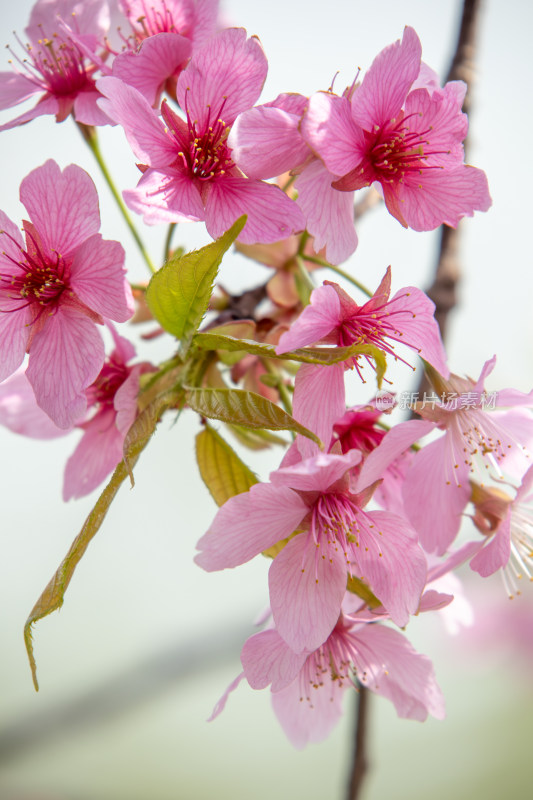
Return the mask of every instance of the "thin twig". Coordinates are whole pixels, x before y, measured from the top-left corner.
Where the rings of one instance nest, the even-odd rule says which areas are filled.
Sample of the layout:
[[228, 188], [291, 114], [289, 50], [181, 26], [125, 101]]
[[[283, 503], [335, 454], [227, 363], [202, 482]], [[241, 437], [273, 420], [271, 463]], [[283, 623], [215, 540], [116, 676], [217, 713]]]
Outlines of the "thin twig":
[[360, 685], [358, 692], [357, 705], [357, 714], [355, 727], [354, 748], [354, 754], [347, 794], [347, 800], [356, 800], [360, 797], [359, 793], [368, 770], [369, 765], [367, 753], [367, 740], [369, 691]]

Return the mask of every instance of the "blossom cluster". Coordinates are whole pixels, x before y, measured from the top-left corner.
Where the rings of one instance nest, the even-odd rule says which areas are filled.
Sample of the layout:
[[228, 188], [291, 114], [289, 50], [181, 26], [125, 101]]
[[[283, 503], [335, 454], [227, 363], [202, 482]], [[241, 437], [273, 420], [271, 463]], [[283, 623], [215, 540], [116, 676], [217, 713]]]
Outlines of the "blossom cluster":
[[[271, 560], [268, 576], [270, 608], [266, 627], [243, 644], [241, 674], [255, 690], [271, 686], [273, 708], [290, 740], [298, 747], [325, 738], [340, 716], [345, 689], [363, 686], [391, 700], [400, 716], [420, 720], [444, 717], [444, 701], [429, 657], [416, 652], [401, 629], [419, 612], [440, 612], [453, 603], [451, 572], [465, 561], [484, 578], [501, 569], [509, 594], [516, 593], [522, 576], [532, 577], [533, 517], [528, 505], [532, 495], [533, 393], [484, 388], [496, 358], [487, 360], [477, 381], [451, 373], [430, 298], [414, 285], [392, 291], [393, 269], [385, 268], [375, 290], [359, 303], [339, 284], [325, 279], [317, 286], [315, 272], [334, 269], [357, 250], [353, 201], [370, 186], [401, 226], [426, 232], [491, 207], [485, 172], [465, 163], [463, 145], [469, 122], [461, 110], [467, 86], [459, 80], [442, 84], [423, 60], [420, 39], [410, 26], [343, 90], [318, 90], [309, 97], [289, 91], [258, 105], [269, 63], [258, 39], [241, 28], [221, 28], [217, 0], [119, 0], [124, 27], [115, 37], [106, 0], [37, 0], [23, 41], [12, 46], [12, 70], [0, 74], [0, 110], [35, 98], [34, 107], [0, 127], [5, 130], [47, 113], [60, 123], [71, 117], [93, 149], [98, 126], [120, 125], [142, 177], [122, 194], [126, 206], [150, 226], [202, 221], [215, 243], [193, 254], [171, 253], [146, 287], [129, 285], [121, 243], [101, 239], [97, 191], [89, 175], [75, 164], [62, 169], [52, 159], [32, 169], [20, 184], [20, 199], [28, 213], [21, 230], [0, 210], [0, 423], [18, 433], [43, 439], [84, 431], [65, 469], [64, 500], [93, 492], [128, 457], [130, 444], [144, 444], [164, 411], [187, 407], [206, 419], [222, 420], [250, 449], [280, 441], [269, 431], [287, 429], [296, 436], [267, 482], [259, 482], [213, 427], [203, 429], [225, 458], [197, 454], [200, 471], [220, 509], [198, 545], [197, 565], [208, 571], [237, 567], [262, 553]], [[371, 391], [365, 404], [347, 408], [346, 376], [382, 381], [389, 358], [411, 370], [421, 363], [432, 386], [431, 393]], [[213, 283], [220, 258], [234, 240], [240, 253], [274, 271], [264, 286], [235, 298]], [[180, 349], [161, 365], [137, 361], [134, 345], [112, 323], [155, 319], [162, 326], [144, 338], [166, 332], [180, 341]], [[477, 532], [472, 541], [457, 542], [468, 508]], [[393, 424], [391, 412], [409, 408], [418, 418]]]

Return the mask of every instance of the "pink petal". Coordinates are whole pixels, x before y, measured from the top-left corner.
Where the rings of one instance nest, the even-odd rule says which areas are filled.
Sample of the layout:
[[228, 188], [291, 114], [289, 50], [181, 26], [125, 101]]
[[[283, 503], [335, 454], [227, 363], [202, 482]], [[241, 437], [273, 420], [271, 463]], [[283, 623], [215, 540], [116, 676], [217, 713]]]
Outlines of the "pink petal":
[[189, 32], [189, 36], [193, 41], [195, 49], [202, 47], [216, 32], [219, 4], [219, 0], [196, 0], [195, 7], [195, 18], [193, 30]]
[[228, 138], [228, 144], [232, 151], [232, 158], [241, 170], [250, 178], [264, 179], [278, 176], [298, 166], [309, 156], [309, 150], [298, 131], [299, 117], [274, 107], [260, 106], [244, 112], [237, 117]]
[[285, 488], [261, 483], [255, 485], [247, 492], [237, 495], [229, 500], [219, 509], [211, 526], [207, 532], [198, 542], [197, 548], [203, 551], [195, 557], [196, 563], [208, 572], [240, 565], [292, 534], [307, 512], [308, 508], [295, 492]]
[[210, 716], [206, 721], [210, 722], [217, 718], [224, 709], [230, 694], [237, 688], [246, 675], [242, 671], [229, 685], [222, 696], [216, 704]]
[[324, 285], [312, 291], [310, 299], [310, 305], [306, 306], [300, 315], [287, 332], [282, 335], [276, 348], [276, 353], [279, 355], [320, 341], [339, 326], [341, 319], [340, 304], [337, 292], [330, 285]]
[[322, 685], [316, 687], [307, 685], [307, 695], [302, 697], [302, 687], [300, 681], [296, 680], [283, 690], [272, 694], [272, 705], [275, 713], [285, 733], [295, 748], [301, 749], [309, 743], [316, 743], [325, 740], [342, 716], [342, 701], [345, 690], [350, 684], [331, 680], [331, 676], [328, 671], [323, 677]]
[[104, 361], [104, 347], [102, 339], [93, 322], [68, 308], [64, 307], [49, 317], [43, 330], [34, 336], [31, 346], [29, 364], [26, 374], [33, 387], [38, 404], [60, 428], [69, 428], [85, 413], [87, 402], [84, 390], [97, 378]]
[[368, 455], [363, 464], [356, 486], [356, 492], [361, 491], [383, 477], [384, 470], [419, 439], [426, 435], [434, 429], [434, 423], [416, 420], [411, 420], [396, 426], [389, 431], [379, 445]]
[[30, 326], [32, 318], [29, 308], [17, 312], [11, 311], [4, 313], [0, 310], [0, 382], [11, 375], [23, 362], [30, 333]]
[[417, 612], [421, 595], [425, 585], [427, 569], [425, 557], [417, 542], [414, 533], [405, 519], [383, 511], [374, 511], [367, 514], [357, 530], [359, 545], [357, 550], [358, 566], [362, 574], [354, 574], [369, 584], [373, 592], [377, 596], [389, 613], [392, 620], [400, 627], [405, 626], [409, 620], [409, 616]]
[[349, 101], [327, 92], [317, 92], [309, 98], [308, 108], [302, 120], [300, 129], [303, 137], [314, 153], [318, 155], [330, 172], [337, 176], [343, 176], [350, 172], [358, 165], [365, 148], [365, 142], [363, 133], [354, 123], [351, 116], [351, 110]]
[[285, 486], [301, 491], [324, 492], [343, 477], [351, 468], [360, 462], [362, 456], [359, 451], [352, 450], [343, 455], [339, 455], [331, 453], [319, 453], [313, 457], [302, 460], [292, 465], [282, 467], [270, 473], [270, 479], [273, 484], [280, 487]]
[[457, 534], [462, 521], [462, 513], [470, 497], [470, 489], [468, 477], [468, 468], [460, 459], [456, 470], [453, 452], [449, 440], [449, 433], [426, 445], [416, 454], [405, 480], [403, 492], [405, 512], [419, 535], [421, 544], [427, 552], [434, 552], [438, 555], [442, 555], [453, 541]]
[[[344, 364], [337, 364], [329, 366], [323, 366], [308, 364], [301, 364], [295, 379], [295, 388], [293, 400], [293, 416], [306, 427], [313, 431], [321, 440], [327, 449], [331, 440], [333, 424], [343, 415], [346, 409], [344, 377]], [[316, 454], [316, 444], [304, 437], [300, 437], [298, 446], [303, 457]]]
[[279, 187], [256, 180], [247, 179], [236, 176], [225, 177], [210, 184], [206, 205], [206, 227], [210, 235], [215, 239], [219, 237], [243, 214], [247, 214], [248, 218], [244, 229], [238, 238], [240, 242], [248, 244], [273, 242], [278, 241], [305, 227], [305, 221], [299, 208]]
[[421, 59], [421, 44], [413, 28], [406, 26], [402, 38], [380, 52], [365, 75], [361, 86], [355, 91], [352, 103], [352, 114], [354, 122], [369, 131], [373, 131], [375, 124], [380, 127], [398, 116], [411, 86], [419, 74]]
[[22, 435], [38, 439], [51, 439], [66, 435], [67, 431], [58, 428], [45, 412], [41, 410], [37, 404], [33, 390], [23, 370], [20, 370], [0, 384], [0, 423], [13, 432]]
[[177, 157], [177, 145], [165, 132], [163, 124], [146, 99], [137, 90], [114, 77], [103, 77], [97, 83], [97, 88], [105, 98], [99, 99], [99, 105], [108, 116], [123, 127], [128, 141], [135, 154], [143, 163], [153, 167], [170, 165]]
[[98, 102], [102, 97], [99, 91], [85, 91], [78, 93], [74, 102], [74, 116], [77, 122], [92, 126], [115, 125], [114, 121], [100, 108]]
[[43, 36], [42, 26], [47, 30], [51, 24], [57, 24], [55, 17], [59, 16], [69, 21], [74, 10], [75, 12], [75, 23], [77, 30], [85, 34], [93, 34], [99, 37], [106, 33], [109, 28], [110, 21], [108, 4], [102, 0], [85, 0], [81, 2], [70, 0], [39, 0], [33, 5], [28, 25], [25, 32], [31, 40], [35, 42]]
[[270, 602], [277, 631], [295, 653], [315, 650], [327, 639], [337, 621], [346, 587], [346, 561], [341, 551], [331, 551], [335, 554], [331, 559], [320, 556], [310, 534], [302, 533], [294, 537], [274, 559], [269, 571], [269, 582]]
[[497, 392], [496, 395], [495, 405], [499, 407], [526, 406], [533, 407], [533, 391], [526, 393], [513, 389], [505, 389]]
[[186, 70], [180, 74], [177, 85], [177, 98], [181, 108], [186, 109], [192, 118], [203, 128], [210, 114], [220, 117], [230, 126], [238, 114], [253, 106], [259, 96], [266, 77], [268, 67], [266, 58], [257, 38], [246, 39], [246, 31], [241, 28], [229, 28], [219, 33], [207, 42], [203, 48], [195, 52]]
[[140, 92], [151, 106], [157, 102], [164, 83], [170, 77], [181, 67], [191, 54], [191, 42], [183, 36], [176, 33], [167, 33], [163, 32], [144, 40], [138, 52], [128, 51], [118, 55], [113, 61], [113, 75]]
[[416, 348], [423, 359], [436, 368], [439, 373], [445, 378], [449, 378], [450, 372], [446, 362], [447, 358], [442, 341], [438, 324], [434, 318], [435, 305], [425, 293], [414, 287], [405, 287], [395, 294], [387, 306], [387, 311], [395, 316], [392, 322], [404, 338], [405, 343]]
[[87, 239], [75, 252], [71, 268], [71, 287], [81, 300], [91, 309], [117, 322], [126, 322], [134, 313], [134, 303], [130, 286], [125, 277], [124, 259], [125, 255], [123, 248], [118, 242], [105, 240], [98, 234]]
[[[486, 175], [483, 171], [469, 166], [462, 165], [450, 170], [442, 168], [425, 169], [422, 175], [406, 175], [403, 183], [397, 187], [397, 197], [400, 203], [402, 215], [410, 228], [419, 231], [432, 230], [444, 223], [454, 228], [464, 216], [473, 216], [474, 210], [487, 211], [492, 202], [489, 192]], [[388, 208], [389, 201], [386, 193], [385, 200]]]
[[41, 88], [24, 76], [13, 72], [0, 72], [0, 109], [4, 110], [20, 103], [37, 93], [44, 92]]
[[466, 137], [468, 130], [468, 118], [461, 111], [454, 92], [439, 90], [431, 94], [422, 88], [409, 94], [405, 107], [405, 115], [409, 118], [406, 124], [407, 130], [412, 133], [417, 132], [424, 135], [427, 143], [423, 147], [424, 155], [427, 159], [426, 164], [443, 164], [450, 167], [463, 163], [464, 159], [463, 141]]
[[254, 635], [246, 641], [241, 652], [241, 660], [247, 680], [253, 689], [263, 689], [271, 683], [273, 692], [281, 690], [296, 678], [307, 658], [307, 653], [295, 654], [275, 630], [269, 629]]
[[353, 207], [354, 195], [352, 191], [341, 192], [331, 186], [335, 176], [325, 168], [321, 161], [316, 159], [302, 171], [295, 182], [295, 187], [298, 192], [298, 204], [301, 208], [306, 219], [306, 228], [314, 238], [313, 247], [317, 253], [324, 247], [327, 260], [333, 264], [341, 264], [355, 251], [358, 241], [353, 219]]
[[100, 485], [123, 458], [123, 445], [124, 437], [117, 429], [115, 425], [115, 413], [113, 409], [107, 409], [98, 413], [88, 422], [84, 424], [84, 434], [73, 454], [68, 460], [65, 469], [63, 492], [63, 500], [67, 501], [72, 498], [79, 498], [88, 494]]
[[445, 705], [442, 693], [436, 681], [432, 663], [427, 657], [417, 653], [405, 637], [397, 631], [381, 625], [366, 625], [361, 633], [355, 635], [358, 645], [358, 657], [356, 662], [358, 669], [358, 677], [365, 686], [392, 701], [400, 717], [424, 721], [429, 713], [437, 719], [443, 719], [445, 715]]
[[52, 114], [56, 115], [59, 110], [59, 103], [56, 98], [48, 95], [44, 95], [33, 108], [19, 116], [8, 122], [0, 125], [0, 132], [13, 128], [26, 123], [42, 115]]
[[200, 194], [194, 182], [186, 175], [175, 169], [163, 170], [148, 169], [143, 175], [135, 189], [123, 191], [123, 196], [126, 203], [129, 208], [142, 215], [146, 224], [154, 224], [187, 221], [197, 221], [205, 219], [205, 213]]
[[495, 572], [499, 569], [505, 567], [509, 560], [511, 549], [511, 509], [509, 509], [507, 516], [500, 523], [495, 533], [490, 540], [475, 556], [470, 563], [471, 568], [477, 572], [483, 577], [487, 577]]
[[137, 400], [139, 392], [139, 377], [143, 368], [141, 364], [133, 367], [129, 375], [117, 391], [114, 398], [114, 407], [116, 414], [115, 425], [124, 438], [133, 423], [137, 414], [138, 406]]
[[100, 222], [97, 192], [93, 182], [88, 174], [78, 166], [72, 164], [61, 171], [56, 162], [50, 159], [27, 175], [20, 184], [20, 199], [26, 208], [48, 254], [54, 257], [58, 253], [64, 257], [72, 253], [74, 249], [99, 230]]

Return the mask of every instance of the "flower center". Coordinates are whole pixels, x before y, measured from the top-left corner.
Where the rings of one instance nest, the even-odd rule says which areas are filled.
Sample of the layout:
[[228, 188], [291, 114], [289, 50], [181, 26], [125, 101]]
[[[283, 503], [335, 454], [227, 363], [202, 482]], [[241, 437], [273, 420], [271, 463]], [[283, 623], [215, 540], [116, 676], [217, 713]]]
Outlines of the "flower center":
[[418, 113], [414, 113], [404, 117], [398, 121], [391, 120], [391, 127], [381, 130], [369, 135], [375, 137], [369, 153], [369, 158], [381, 181], [392, 183], [402, 179], [407, 174], [441, 167], [431, 166], [426, 163], [429, 156], [441, 154], [441, 151], [430, 151], [431, 144], [427, 137], [432, 128], [422, 131], [411, 131], [406, 122]]
[[92, 385], [86, 390], [88, 405], [113, 406], [115, 396], [117, 392], [129, 375], [130, 371], [122, 362], [116, 362], [111, 355], [106, 361], [99, 375]]
[[66, 96], [77, 93], [85, 88], [89, 82], [90, 76], [85, 67], [83, 54], [70, 38], [65, 38], [54, 32], [50, 38], [43, 31], [42, 38], [38, 40], [37, 45], [24, 44], [17, 38], [18, 43], [25, 51], [27, 55], [22, 59], [10, 50], [15, 59], [24, 71], [24, 77], [29, 78], [32, 82], [55, 96]]
[[66, 262], [60, 254], [56, 253], [53, 260], [43, 253], [38, 241], [32, 232], [32, 226], [26, 225], [26, 251], [5, 231], [0, 232], [16, 244], [20, 252], [19, 258], [15, 259], [4, 251], [3, 255], [11, 261], [16, 269], [10, 273], [0, 271], [0, 286], [2, 299], [15, 302], [15, 308], [11, 303], [3, 311], [17, 311], [29, 306], [37, 307], [39, 314], [45, 308], [49, 308], [56, 305], [63, 292], [68, 286], [68, 268]]

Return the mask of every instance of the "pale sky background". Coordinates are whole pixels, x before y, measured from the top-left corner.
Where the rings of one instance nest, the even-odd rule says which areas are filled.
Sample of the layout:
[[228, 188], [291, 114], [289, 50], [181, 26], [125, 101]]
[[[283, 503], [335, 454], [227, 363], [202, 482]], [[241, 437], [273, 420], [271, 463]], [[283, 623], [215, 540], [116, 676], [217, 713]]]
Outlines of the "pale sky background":
[[[72, 580], [63, 609], [35, 627], [35, 645], [42, 691], [34, 693], [22, 640], [23, 622], [79, 530], [98, 494], [64, 505], [61, 500], [62, 470], [75, 445], [76, 434], [54, 442], [32, 442], [0, 429], [0, 465], [2, 509], [0, 575], [0, 793], [1, 800], [202, 800], [206, 798], [340, 798], [351, 734], [350, 712], [327, 742], [298, 754], [288, 743], [269, 707], [268, 692], [256, 693], [243, 684], [215, 724], [204, 721], [227, 684], [239, 670], [239, 649], [267, 600], [267, 564], [261, 558], [234, 571], [208, 575], [191, 563], [196, 544], [217, 510], [198, 476], [192, 452], [197, 420], [186, 412], [175, 426], [166, 418], [135, 469], [135, 490], [124, 487]], [[532, 63], [530, 53], [533, 7], [527, 2], [487, 0], [480, 26], [469, 162], [487, 171], [494, 208], [465, 221], [462, 236], [463, 284], [448, 343], [452, 371], [477, 376], [485, 359], [499, 355], [488, 390], [511, 386], [528, 392], [533, 386], [532, 264], [530, 239], [532, 166], [527, 139], [531, 126]], [[368, 799], [395, 798], [526, 798], [522, 783], [529, 777], [532, 699], [530, 684], [519, 670], [520, 654], [481, 638], [477, 649], [449, 639], [435, 619], [413, 620], [407, 634], [432, 659], [448, 704], [448, 720], [421, 724], [397, 720], [393, 707], [378, 698], [371, 730], [374, 772], [368, 782]], [[366, 70], [379, 50], [401, 36], [404, 25], [413, 25], [422, 41], [424, 61], [444, 75], [455, 43], [461, 3], [455, 1], [307, 2], [227, 0], [224, 5], [227, 21], [260, 36], [271, 67], [261, 100], [265, 103], [282, 91], [310, 92], [328, 87], [338, 69], [338, 87], [352, 82], [357, 67]], [[138, 254], [89, 153], [70, 119], [58, 126], [50, 116], [2, 133], [0, 207], [18, 224], [23, 215], [17, 189], [24, 175], [51, 157], [63, 167], [76, 162], [92, 175], [100, 194], [103, 236], [124, 243], [132, 281], [147, 278]], [[438, 235], [405, 231], [381, 208], [359, 223], [359, 248], [345, 268], [373, 288], [391, 263], [394, 289], [407, 284], [430, 285]], [[160, 693], [120, 714], [87, 722], [93, 701], [69, 720], [60, 714], [93, 689], [117, 677], [110, 699], [162, 684]], [[119, 127], [102, 131], [101, 146], [120, 188], [131, 188], [139, 178], [134, 159]], [[32, 4], [26, 0], [14, 4], [1, 1], [3, 41], [13, 45], [12, 29], [22, 35]], [[222, 267], [221, 280], [235, 288], [259, 281], [249, 263], [231, 257]], [[182, 681], [163, 680], [168, 665], [203, 652], [203, 668], [195, 664]], [[209, 241], [201, 224], [180, 225], [175, 241], [192, 248]], [[6, 740], [41, 725], [45, 733], [6, 756]], [[144, 229], [138, 224], [154, 258], [159, 258], [165, 233], [161, 228]], [[277, 463], [279, 453], [248, 457], [251, 467], [265, 477]], [[141, 350], [140, 356], [159, 360], [171, 353], [171, 344], [160, 341]], [[128, 673], [152, 659], [151, 666], [129, 682]], [[396, 380], [395, 389], [410, 388], [407, 373]], [[506, 602], [498, 579], [492, 582], [493, 594]], [[14, 108], [0, 115], [6, 121], [21, 112]], [[528, 607], [524, 599], [515, 619]]]

